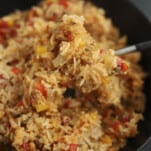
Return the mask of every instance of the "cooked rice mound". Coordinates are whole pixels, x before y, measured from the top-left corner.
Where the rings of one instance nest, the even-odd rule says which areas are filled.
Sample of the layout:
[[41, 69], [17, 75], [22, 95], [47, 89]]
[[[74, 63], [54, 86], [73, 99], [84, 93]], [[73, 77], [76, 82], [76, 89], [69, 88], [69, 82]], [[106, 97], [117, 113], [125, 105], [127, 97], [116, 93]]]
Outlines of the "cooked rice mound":
[[0, 23], [0, 142], [10, 144], [14, 147], [16, 151], [117, 151], [126, 144], [126, 139], [137, 135], [137, 122], [143, 119], [142, 114], [144, 107], [144, 96], [142, 92], [144, 73], [137, 63], [140, 58], [140, 54], [136, 53], [127, 55], [120, 57], [115, 56], [114, 50], [126, 46], [126, 37], [121, 37], [117, 28], [113, 26], [111, 20], [106, 18], [104, 10], [97, 8], [90, 3], [79, 0], [43, 0], [38, 6], [34, 6], [30, 10], [23, 12], [18, 11], [5, 17], [1, 18]]

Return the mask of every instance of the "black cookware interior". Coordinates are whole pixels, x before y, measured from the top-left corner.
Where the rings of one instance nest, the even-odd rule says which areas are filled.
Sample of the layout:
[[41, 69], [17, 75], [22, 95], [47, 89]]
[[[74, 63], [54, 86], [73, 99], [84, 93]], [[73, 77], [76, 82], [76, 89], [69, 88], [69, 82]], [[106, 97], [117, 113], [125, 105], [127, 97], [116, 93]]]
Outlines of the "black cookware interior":
[[[147, 40], [151, 40], [151, 24], [144, 16], [141, 11], [138, 10], [130, 1], [126, 0], [92, 0], [96, 5], [105, 8], [106, 12], [107, 12], [107, 16], [111, 17], [115, 25], [120, 28], [122, 34], [126, 34], [128, 37], [128, 42], [129, 44], [143, 41]], [[148, 76], [145, 81], [144, 91], [146, 95], [146, 110], [144, 114], [145, 118], [145, 120], [139, 124], [139, 133], [135, 138], [129, 139], [127, 146], [121, 151], [134, 151], [138, 149], [148, 138], [151, 134], [151, 110], [150, 112], [151, 104], [151, 75], [150, 77], [151, 69], [151, 51], [147, 50], [149, 51], [144, 52], [142, 56], [142, 59], [140, 63], [143, 67], [146, 72], [149, 73]], [[4, 14], [12, 12], [14, 8], [25, 9], [29, 8], [32, 5], [38, 2], [38, 0], [7, 0], [3, 1], [0, 1], [0, 16], [4, 15]], [[10, 147], [9, 149], [5, 149], [9, 151], [10, 151]]]

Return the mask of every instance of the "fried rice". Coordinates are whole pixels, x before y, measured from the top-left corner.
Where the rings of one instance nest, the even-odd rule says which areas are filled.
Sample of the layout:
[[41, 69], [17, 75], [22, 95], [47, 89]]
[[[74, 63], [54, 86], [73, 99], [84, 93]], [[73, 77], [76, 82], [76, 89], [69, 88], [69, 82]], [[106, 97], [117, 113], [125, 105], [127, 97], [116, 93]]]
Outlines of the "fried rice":
[[117, 151], [126, 145], [126, 139], [136, 135], [138, 122], [143, 119], [142, 114], [144, 110], [144, 95], [142, 92], [144, 73], [138, 63], [140, 59], [140, 53], [135, 53], [119, 57], [114, 55], [114, 50], [126, 46], [126, 36], [121, 37], [119, 31], [112, 23], [111, 19], [107, 18], [104, 10], [93, 5], [92, 3], [81, 0], [43, 0], [36, 6], [27, 11], [17, 11], [0, 19], [0, 142], [8, 144], [14, 147], [16, 151]]

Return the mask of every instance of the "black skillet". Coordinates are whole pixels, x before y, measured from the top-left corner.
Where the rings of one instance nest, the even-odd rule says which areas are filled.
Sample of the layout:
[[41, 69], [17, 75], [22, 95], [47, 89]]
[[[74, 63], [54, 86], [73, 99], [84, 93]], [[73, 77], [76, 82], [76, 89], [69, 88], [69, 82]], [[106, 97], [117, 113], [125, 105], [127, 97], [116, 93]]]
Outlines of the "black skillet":
[[[122, 34], [126, 34], [128, 37], [128, 43], [131, 44], [137, 43], [143, 41], [151, 40], [151, 24], [141, 11], [128, 0], [92, 0], [96, 5], [105, 8], [107, 12], [107, 16], [111, 17], [115, 25], [120, 28]], [[143, 67], [145, 71], [149, 74], [145, 81], [144, 91], [146, 95], [146, 110], [144, 114], [145, 119], [144, 120], [144, 121], [139, 123], [139, 134], [134, 138], [128, 140], [127, 146], [123, 149], [120, 151], [151, 151], [151, 139], [147, 139], [151, 136], [151, 110], [150, 112], [151, 104], [151, 54], [151, 50], [149, 51], [150, 50], [143, 52], [142, 57], [142, 59], [140, 63]], [[37, 0], [1, 0], [0, 3], [0, 16], [2, 16], [13, 11], [13, 10], [17, 8], [22, 9], [26, 9], [39, 1]], [[0, 148], [0, 151], [11, 151], [13, 150], [9, 147], [5, 145], [4, 147], [5, 149]]]

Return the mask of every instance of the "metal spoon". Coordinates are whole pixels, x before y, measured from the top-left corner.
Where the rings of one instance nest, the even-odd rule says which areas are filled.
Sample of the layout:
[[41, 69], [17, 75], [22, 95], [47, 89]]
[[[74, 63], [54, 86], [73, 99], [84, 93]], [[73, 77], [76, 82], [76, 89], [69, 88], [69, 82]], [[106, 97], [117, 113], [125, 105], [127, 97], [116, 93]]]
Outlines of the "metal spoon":
[[149, 48], [151, 48], [151, 41], [147, 41], [145, 42], [144, 42], [132, 45], [125, 48], [120, 49], [116, 51], [115, 50], [115, 55], [122, 55], [137, 51], [140, 51], [141, 52]]
[[140, 147], [141, 148], [136, 151], [151, 151], [151, 137], [144, 143], [146, 144], [144, 144]]

